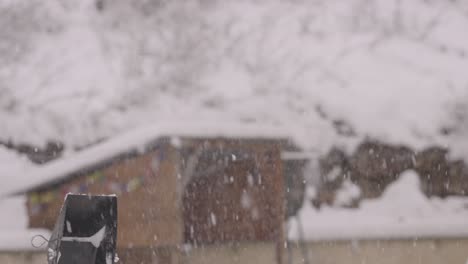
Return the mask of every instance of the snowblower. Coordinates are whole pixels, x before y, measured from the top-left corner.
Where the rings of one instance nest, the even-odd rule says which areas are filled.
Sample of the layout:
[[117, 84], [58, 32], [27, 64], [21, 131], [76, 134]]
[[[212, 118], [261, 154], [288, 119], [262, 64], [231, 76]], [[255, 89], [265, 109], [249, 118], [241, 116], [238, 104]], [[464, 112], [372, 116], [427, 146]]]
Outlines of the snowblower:
[[47, 255], [49, 264], [113, 264], [115, 257], [117, 233], [117, 197], [114, 195], [110, 196], [100, 195], [85, 195], [67, 194], [63, 205], [55, 225], [48, 243]]

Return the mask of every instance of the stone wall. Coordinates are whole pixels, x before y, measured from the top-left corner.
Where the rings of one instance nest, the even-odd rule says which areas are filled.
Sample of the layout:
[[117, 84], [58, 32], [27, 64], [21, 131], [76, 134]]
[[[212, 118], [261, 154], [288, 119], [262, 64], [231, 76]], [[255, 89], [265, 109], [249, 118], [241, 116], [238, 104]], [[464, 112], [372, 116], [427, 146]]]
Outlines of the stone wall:
[[337, 191], [345, 180], [349, 180], [361, 189], [361, 199], [379, 197], [388, 185], [397, 179], [402, 172], [409, 169], [415, 170], [421, 177], [422, 191], [428, 196], [434, 196], [445, 197], [451, 195], [468, 195], [468, 166], [461, 160], [449, 160], [448, 155], [448, 150], [438, 147], [433, 147], [417, 152], [405, 146], [390, 145], [374, 141], [366, 141], [359, 145], [355, 152], [349, 155], [338, 149], [333, 149], [324, 157], [320, 161], [320, 169], [321, 185], [318, 192], [318, 196], [314, 202], [316, 206], [324, 203], [331, 204]]

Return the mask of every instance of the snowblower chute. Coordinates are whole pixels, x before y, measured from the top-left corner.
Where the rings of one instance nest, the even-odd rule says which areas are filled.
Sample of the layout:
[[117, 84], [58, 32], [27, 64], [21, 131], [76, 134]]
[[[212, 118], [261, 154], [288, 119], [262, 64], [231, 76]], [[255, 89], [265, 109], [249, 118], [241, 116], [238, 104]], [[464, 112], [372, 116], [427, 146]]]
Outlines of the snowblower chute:
[[68, 194], [65, 199], [64, 203], [48, 244], [48, 264], [110, 264], [114, 263], [117, 235], [117, 196], [93, 195], [82, 195]]

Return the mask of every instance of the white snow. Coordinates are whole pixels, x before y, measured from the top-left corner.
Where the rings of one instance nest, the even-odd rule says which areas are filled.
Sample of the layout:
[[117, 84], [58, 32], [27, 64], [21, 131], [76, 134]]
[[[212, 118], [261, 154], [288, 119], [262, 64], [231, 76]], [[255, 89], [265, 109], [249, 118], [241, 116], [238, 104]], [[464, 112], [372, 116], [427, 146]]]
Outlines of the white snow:
[[18, 181], [23, 182], [27, 182], [27, 176], [25, 172], [29, 170], [37, 168], [39, 166], [34, 165], [25, 155], [21, 155], [0, 145], [0, 178], [2, 179], [2, 183], [0, 186], [0, 193], [2, 193], [2, 188], [11, 184], [13, 185], [17, 183]]
[[[446, 238], [453, 237], [468, 237], [468, 198], [454, 197], [449, 197], [445, 199], [435, 198], [428, 199], [421, 191], [418, 175], [412, 171], [405, 171], [397, 181], [389, 185], [380, 198], [372, 200], [363, 200], [358, 209], [351, 209], [335, 207], [324, 207], [320, 209], [313, 208], [310, 203], [306, 203], [299, 213], [299, 219], [303, 222], [304, 238], [308, 240], [335, 240], [358, 239], [382, 239], [405, 238], [412, 239], [432, 237]], [[291, 218], [289, 222], [289, 238], [295, 240], [299, 238], [297, 222], [297, 218]]]
[[213, 226], [216, 226], [217, 222], [216, 216], [212, 211], [210, 214], [210, 221]]
[[108, 253], [106, 255], [106, 264], [112, 264], [113, 263], [112, 254]]
[[352, 201], [355, 199], [359, 198], [361, 192], [358, 186], [354, 184], [349, 180], [345, 180], [342, 185], [342, 186], [338, 191], [336, 194], [334, 201], [334, 205], [337, 206], [344, 206], [351, 205]]
[[[5, 251], [35, 250], [45, 250], [46, 244], [42, 245], [42, 247], [35, 248], [32, 244], [32, 239], [36, 236], [44, 236], [47, 240], [50, 236], [50, 232], [48, 230], [40, 229], [31, 229], [27, 230], [23, 227], [16, 229], [4, 229], [3, 226], [1, 230], [0, 241], [0, 250]], [[34, 244], [34, 245], [39, 246], [43, 243], [40, 238], [36, 238]]]
[[[26, 210], [26, 200], [24, 196], [17, 196], [0, 199], [0, 210], [1, 214], [0, 221], [0, 249], [11, 250], [17, 250], [29, 248], [32, 248], [31, 239], [34, 235], [42, 235], [48, 238], [49, 234], [46, 230], [26, 229], [28, 222]], [[5, 186], [15, 185], [19, 182], [27, 182], [27, 174], [23, 174], [25, 170], [36, 167], [25, 156], [17, 154], [1, 146], [0, 147], [0, 178], [2, 179], [2, 183], [0, 186], [0, 190]]]
[[252, 200], [249, 193], [245, 191], [243, 191], [241, 197], [240, 202], [243, 209], [248, 209], [252, 207]]
[[47, 252], [49, 261], [52, 260], [56, 257], [57, 252], [53, 249], [52, 248], [48, 248]]
[[[450, 106], [468, 99], [468, 80], [464, 70], [468, 65], [468, 38], [461, 34], [468, 24], [463, 5], [452, 1], [429, 2], [418, 0], [402, 4], [399, 0], [301, 1], [179, 1], [156, 5], [146, 1], [106, 1], [104, 12], [95, 11], [94, 1], [54, 0], [45, 4], [32, 0], [39, 13], [48, 16], [30, 16], [32, 21], [12, 25], [20, 28], [4, 39], [5, 45], [15, 41], [25, 50], [18, 59], [0, 68], [10, 74], [0, 77], [0, 82], [8, 84], [0, 104], [0, 118], [3, 122], [2, 138], [43, 144], [50, 139], [62, 140], [68, 147], [85, 145], [132, 128], [168, 120], [218, 122], [251, 122], [286, 125], [304, 136], [305, 147], [327, 151], [331, 145], [342, 144], [351, 147], [361, 139], [368, 136], [389, 142], [402, 143], [418, 148], [434, 144], [449, 145], [457, 155], [467, 154], [465, 144], [460, 144], [459, 135], [441, 136], [440, 128], [454, 123]], [[14, 2], [2, 0], [4, 10], [14, 9], [23, 18], [33, 12], [24, 0]], [[354, 132], [354, 137], [340, 136], [333, 127], [332, 120], [344, 120]]]
[[67, 231], [71, 233], [72, 232], [72, 228], [70, 222], [68, 221], [66, 221], [66, 225]]
[[[403, 143], [418, 150], [431, 144], [449, 147], [452, 155], [468, 159], [468, 117], [466, 104], [468, 97], [468, 34], [463, 34], [468, 26], [468, 7], [464, 1], [337, 0], [295, 1], [215, 0], [165, 1], [165, 5], [156, 5], [151, 1], [107, 1], [103, 12], [96, 11], [93, 0], [0, 0], [0, 24], [5, 24], [0, 41], [0, 140], [44, 144], [50, 139], [64, 142], [69, 153], [73, 147], [90, 144], [107, 137], [114, 138], [100, 145], [43, 166], [33, 165], [22, 156], [0, 147], [0, 197], [48, 181], [119, 152], [139, 146], [164, 132], [176, 132], [180, 135], [291, 136], [313, 156], [326, 152], [333, 144], [351, 149], [362, 139], [368, 137], [391, 143]], [[434, 214], [433, 218], [411, 216], [399, 221], [387, 214], [386, 206], [399, 207], [398, 198], [391, 188], [379, 202], [366, 201], [359, 210], [325, 208], [319, 211], [306, 206], [300, 214], [313, 239], [341, 234], [345, 237], [373, 235], [408, 236], [417, 234], [436, 235], [462, 235], [467, 229], [461, 218], [466, 217], [461, 209], [463, 201], [455, 198], [426, 200], [414, 193], [413, 209], [421, 207], [421, 214]], [[11, 212], [0, 220], [1, 240], [6, 229], [24, 230], [26, 226], [24, 207], [18, 200], [2, 199], [0, 203], [0, 212]], [[345, 121], [352, 136], [340, 135], [333, 126], [333, 120]], [[452, 134], [445, 136], [440, 133], [442, 127], [456, 128]], [[168, 127], [164, 123], [179, 122]]]

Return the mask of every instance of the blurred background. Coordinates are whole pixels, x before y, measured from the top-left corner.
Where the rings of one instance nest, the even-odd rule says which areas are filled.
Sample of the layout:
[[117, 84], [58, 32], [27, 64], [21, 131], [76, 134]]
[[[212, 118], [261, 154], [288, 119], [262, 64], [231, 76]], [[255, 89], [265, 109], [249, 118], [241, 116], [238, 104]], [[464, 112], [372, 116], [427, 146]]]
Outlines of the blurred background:
[[117, 194], [119, 201], [118, 251], [121, 263], [468, 263], [468, 83], [468, 1], [462, 0], [237, 0], [49, 0], [0, 0], [0, 263], [47, 263], [46, 248], [32, 238], [38, 234], [48, 239], [66, 193]]

